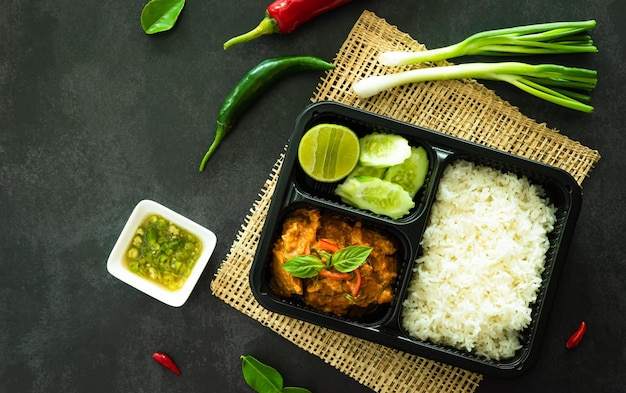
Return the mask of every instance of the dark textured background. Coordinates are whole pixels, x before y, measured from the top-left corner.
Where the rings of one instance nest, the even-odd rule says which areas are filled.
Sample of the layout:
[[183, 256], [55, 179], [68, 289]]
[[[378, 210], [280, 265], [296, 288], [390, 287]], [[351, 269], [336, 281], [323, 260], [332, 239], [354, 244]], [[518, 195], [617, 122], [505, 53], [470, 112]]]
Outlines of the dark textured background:
[[[526, 375], [508, 382], [486, 377], [477, 392], [615, 392], [624, 391], [626, 346], [625, 253], [623, 238], [625, 177], [625, 122], [626, 53], [625, 0], [481, 0], [356, 1], [306, 24], [292, 35], [264, 37], [255, 42], [223, 51], [222, 42], [257, 25], [268, 1], [188, 1], [174, 30], [154, 36], [144, 35], [139, 23], [143, 0], [117, 2], [10, 0], [0, 14], [0, 392], [249, 392], [240, 373], [240, 355], [250, 354], [280, 369], [289, 385], [305, 386], [316, 392], [368, 392], [366, 388], [211, 296], [209, 285], [289, 136], [297, 114], [307, 105], [320, 76], [315, 73], [301, 74], [280, 82], [249, 110], [201, 175], [196, 168], [214, 133], [217, 109], [229, 90], [252, 67], [265, 58], [291, 54], [311, 54], [331, 60], [363, 9], [371, 10], [431, 48], [452, 43], [480, 30], [549, 21], [596, 19], [599, 26], [592, 32], [600, 54], [583, 56], [566, 56], [553, 60], [599, 70], [599, 84], [592, 97], [597, 110], [590, 115], [556, 107], [501, 84], [487, 84], [529, 116], [600, 152], [603, 158], [584, 184], [584, 203], [537, 365]], [[141, 199], [152, 198], [217, 232], [218, 246], [194, 293], [182, 308], [169, 308], [113, 278], [106, 272], [106, 259], [132, 208]], [[171, 353], [184, 373], [180, 378], [155, 365], [150, 356], [156, 349]], [[563, 344], [582, 318], [589, 323], [588, 333], [579, 349], [567, 351]]]

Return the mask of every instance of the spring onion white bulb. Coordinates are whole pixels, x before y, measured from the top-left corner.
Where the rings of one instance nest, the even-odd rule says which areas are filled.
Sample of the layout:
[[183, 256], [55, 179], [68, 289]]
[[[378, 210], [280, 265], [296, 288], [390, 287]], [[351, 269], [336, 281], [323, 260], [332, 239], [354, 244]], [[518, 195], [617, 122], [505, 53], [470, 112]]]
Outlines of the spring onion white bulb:
[[500, 62], [498, 63], [472, 63], [456, 65], [423, 68], [383, 75], [364, 78], [353, 85], [354, 92], [361, 98], [368, 98], [388, 89], [407, 84], [429, 81], [472, 78], [507, 82], [529, 93], [547, 101], [572, 109], [584, 112], [593, 112], [593, 107], [588, 104], [590, 98], [587, 93], [591, 91], [597, 84], [597, 73], [593, 70], [569, 67], [551, 64], [543, 64], [535, 65], [518, 62]]

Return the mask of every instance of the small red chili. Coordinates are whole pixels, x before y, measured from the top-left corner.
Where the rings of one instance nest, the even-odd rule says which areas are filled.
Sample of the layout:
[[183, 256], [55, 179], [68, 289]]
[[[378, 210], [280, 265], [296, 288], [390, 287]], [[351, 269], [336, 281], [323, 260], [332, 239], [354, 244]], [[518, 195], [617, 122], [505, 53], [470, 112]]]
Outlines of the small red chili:
[[316, 16], [331, 10], [352, 0], [276, 0], [267, 7], [267, 15], [271, 18], [275, 20], [278, 27], [279, 33], [285, 34], [293, 32], [302, 24], [308, 21]]
[[587, 327], [585, 321], [582, 321], [577, 329], [569, 338], [566, 343], [566, 348], [571, 349], [577, 347], [580, 343], [582, 339], [586, 332]]
[[333, 253], [339, 250], [339, 246], [333, 242], [327, 239], [319, 239], [318, 242], [321, 249], [329, 252], [333, 252]]
[[231, 39], [224, 44], [224, 50], [233, 45], [243, 43], [267, 34], [272, 34], [276, 33], [285, 34], [293, 32], [297, 27], [315, 17], [316, 16], [331, 10], [351, 1], [352, 0], [276, 0], [266, 8], [266, 13], [265, 17], [256, 28], [249, 32]]
[[178, 375], [182, 374], [181, 373], [179, 369], [173, 361], [167, 354], [160, 352], [155, 352], [152, 357], [158, 363], [167, 368], [173, 372]]
[[362, 281], [363, 281], [361, 272], [359, 268], [358, 268], [354, 270], [356, 280], [355, 284], [351, 289], [351, 293], [352, 297], [357, 297], [360, 291], [362, 285]]

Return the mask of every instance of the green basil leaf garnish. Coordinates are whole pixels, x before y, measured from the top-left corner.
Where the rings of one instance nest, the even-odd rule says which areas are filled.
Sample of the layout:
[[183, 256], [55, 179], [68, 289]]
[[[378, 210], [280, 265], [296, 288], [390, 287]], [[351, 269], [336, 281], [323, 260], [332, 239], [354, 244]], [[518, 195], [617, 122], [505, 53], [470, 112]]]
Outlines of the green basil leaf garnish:
[[259, 361], [251, 356], [247, 355], [245, 356], [241, 356], [242, 362], [242, 370], [244, 379], [249, 386], [259, 393], [279, 393], [283, 391], [283, 378], [277, 370]]
[[140, 19], [142, 27], [145, 33], [152, 34], [169, 30], [174, 26], [185, 4], [185, 0], [150, 0], [143, 8]]
[[296, 387], [283, 387], [283, 378], [279, 372], [276, 369], [261, 362], [249, 355], [241, 356], [242, 362], [242, 370], [245, 382], [256, 392], [259, 393], [312, 393], [308, 389]]
[[344, 273], [350, 272], [356, 269], [364, 263], [373, 249], [370, 247], [356, 245], [343, 248], [334, 253], [331, 260], [332, 262], [332, 266], [338, 271]]
[[319, 260], [316, 256], [308, 255], [301, 255], [289, 259], [283, 264], [283, 268], [289, 273], [295, 277], [302, 278], [310, 278], [316, 276], [319, 272], [321, 270], [327, 266]]

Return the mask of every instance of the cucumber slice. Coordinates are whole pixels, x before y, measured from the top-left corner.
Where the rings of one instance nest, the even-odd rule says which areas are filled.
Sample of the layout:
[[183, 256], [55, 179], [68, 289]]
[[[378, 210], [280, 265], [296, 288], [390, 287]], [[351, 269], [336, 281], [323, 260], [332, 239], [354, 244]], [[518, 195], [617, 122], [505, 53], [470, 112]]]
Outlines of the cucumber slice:
[[368, 176], [380, 178], [382, 179], [385, 175], [387, 168], [378, 168], [370, 166], [366, 166], [358, 164], [348, 176], [348, 178], [351, 178], [359, 176]]
[[415, 203], [406, 190], [399, 185], [374, 177], [366, 176], [356, 176], [358, 177], [349, 178], [335, 188], [335, 194], [341, 197], [344, 202], [352, 206], [396, 219], [407, 215], [415, 205]]
[[426, 175], [428, 171], [429, 163], [426, 150], [421, 146], [419, 147], [411, 147], [411, 156], [402, 163], [391, 167], [387, 170], [383, 179], [402, 186], [409, 194], [413, 198], [417, 193], [419, 189], [423, 186]]
[[390, 167], [401, 163], [411, 156], [411, 149], [409, 143], [404, 137], [397, 135], [378, 133], [373, 133], [360, 138], [360, 155], [359, 160], [361, 164], [365, 166], [382, 167]]

